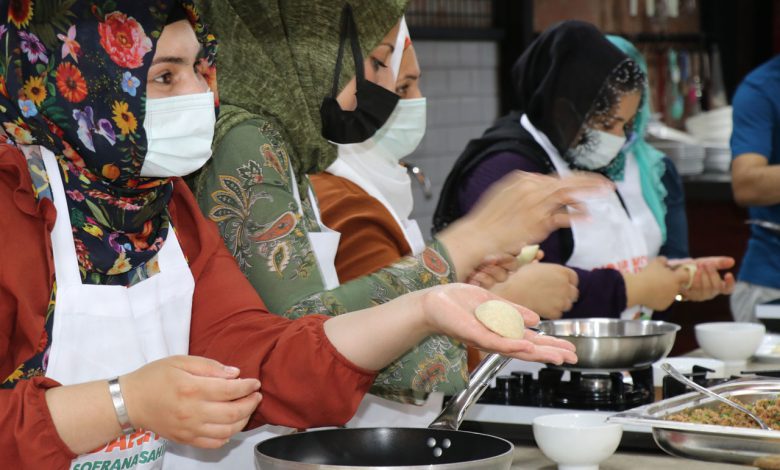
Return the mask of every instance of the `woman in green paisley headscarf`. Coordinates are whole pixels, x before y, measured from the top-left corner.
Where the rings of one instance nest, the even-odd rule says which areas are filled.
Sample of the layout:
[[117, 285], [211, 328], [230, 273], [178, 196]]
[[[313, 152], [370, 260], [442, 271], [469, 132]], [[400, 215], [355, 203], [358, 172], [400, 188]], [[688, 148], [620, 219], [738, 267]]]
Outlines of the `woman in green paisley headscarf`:
[[[230, 251], [271, 311], [293, 318], [318, 312], [335, 315], [379, 304], [404, 294], [440, 284], [466, 280], [484, 262], [487, 255], [495, 255], [484, 271], [500, 277], [516, 266], [513, 256], [526, 244], [545, 237], [547, 224], [538, 222], [562, 206], [549, 199], [536, 217], [513, 221], [520, 195], [505, 193], [486, 211], [432, 242], [420, 256], [408, 257], [369, 275], [339, 286], [333, 262], [339, 235], [322, 226], [307, 175], [323, 171], [336, 157], [336, 148], [321, 135], [320, 108], [324, 98], [340, 88], [333, 85], [340, 32], [345, 32], [344, 0], [317, 1], [293, 0], [259, 3], [249, 0], [201, 0], [199, 5], [220, 42], [221, 64], [220, 86], [221, 110], [214, 143], [214, 158], [194, 182], [199, 205], [217, 224]], [[421, 404], [433, 390], [451, 394], [463, 388], [467, 381], [465, 347], [445, 336], [432, 336], [380, 373], [371, 392], [398, 402]], [[351, 5], [368, 81], [381, 83], [385, 74], [390, 76], [388, 64], [405, 0], [355, 0]], [[348, 83], [361, 59], [353, 61], [347, 46], [339, 84]], [[483, 230], [491, 234], [474, 238], [474, 232]], [[343, 93], [338, 96], [345, 108], [348, 100]], [[358, 86], [358, 108], [363, 104]], [[517, 230], [490, 230], [490, 226]]]
[[[220, 41], [220, 78], [221, 108], [215, 136], [213, 161], [199, 174], [195, 192], [202, 210], [217, 223], [228, 247], [270, 310], [293, 318], [312, 313], [340, 314], [383, 302], [414, 290], [455, 280], [446, 257], [433, 249], [426, 254], [429, 262], [413, 258], [355, 282], [336, 287], [325, 279], [308, 235], [327, 237], [319, 225], [306, 174], [319, 172], [336, 158], [335, 147], [320, 136], [320, 102], [329, 92], [337, 52], [342, 1], [303, 1], [265, 2], [261, 4], [248, 0], [212, 1], [202, 4], [204, 17]], [[466, 382], [464, 349], [444, 336], [429, 340], [386, 370], [375, 382], [375, 391], [385, 396], [403, 396], [406, 401], [420, 401], [440, 383], [447, 383], [446, 392], [457, 392]], [[366, 55], [400, 20], [405, 0], [352, 2], [363, 51]], [[429, 371], [429, 375], [415, 374], [418, 367]]]

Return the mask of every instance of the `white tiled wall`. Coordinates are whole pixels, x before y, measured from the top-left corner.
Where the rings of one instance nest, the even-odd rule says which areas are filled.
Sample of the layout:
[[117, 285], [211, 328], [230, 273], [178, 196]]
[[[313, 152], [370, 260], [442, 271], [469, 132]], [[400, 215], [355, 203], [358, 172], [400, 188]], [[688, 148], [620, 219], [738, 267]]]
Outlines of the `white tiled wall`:
[[432, 183], [432, 197], [426, 200], [419, 185], [413, 183], [415, 201], [412, 215], [418, 222], [425, 236], [430, 237], [431, 218], [444, 180], [451, 167], [470, 139], [480, 136], [497, 116], [499, 109], [498, 82], [498, 44], [491, 41], [434, 41], [414, 40], [422, 72], [421, 83], [422, 91], [428, 100], [427, 131], [419, 149], [406, 159], [421, 166]]

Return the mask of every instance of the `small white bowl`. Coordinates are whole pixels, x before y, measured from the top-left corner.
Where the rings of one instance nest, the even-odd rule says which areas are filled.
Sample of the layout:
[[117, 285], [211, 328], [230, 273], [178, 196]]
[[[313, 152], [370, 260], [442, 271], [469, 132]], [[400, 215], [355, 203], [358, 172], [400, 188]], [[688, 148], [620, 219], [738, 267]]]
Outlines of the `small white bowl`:
[[761, 344], [765, 334], [765, 326], [759, 323], [737, 322], [710, 322], [695, 325], [695, 335], [699, 345], [707, 355], [726, 362], [727, 373], [735, 373], [736, 369], [745, 365], [747, 360], [755, 353]]
[[575, 413], [553, 414], [536, 417], [533, 421], [533, 433], [537, 445], [546, 456], [557, 463], [559, 470], [597, 470], [600, 462], [606, 459], [614, 453], [620, 442], [622, 434], [622, 425], [615, 423], [606, 423], [607, 413], [587, 413]]

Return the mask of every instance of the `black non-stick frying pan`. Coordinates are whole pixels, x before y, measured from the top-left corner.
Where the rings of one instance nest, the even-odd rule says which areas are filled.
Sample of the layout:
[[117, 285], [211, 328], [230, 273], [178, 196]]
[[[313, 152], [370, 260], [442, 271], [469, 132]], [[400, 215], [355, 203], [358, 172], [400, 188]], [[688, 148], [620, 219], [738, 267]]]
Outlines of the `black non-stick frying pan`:
[[257, 462], [262, 470], [295, 469], [369, 468], [374, 469], [393, 467], [411, 468], [484, 469], [510, 469], [514, 447], [510, 442], [491, 436], [470, 432], [423, 428], [358, 428], [354, 429], [335, 429], [294, 434], [273, 438], [256, 445]]
[[513, 455], [513, 445], [504, 439], [482, 434], [457, 430], [464, 417], [467, 407], [479, 398], [493, 377], [510, 360], [491, 353], [471, 375], [468, 388], [453, 398], [429, 428], [378, 428], [332, 429], [281, 436], [267, 440], [257, 445], [255, 449], [256, 462], [262, 470], [359, 469], [380, 469], [395, 468], [418, 469], [474, 469], [509, 470]]

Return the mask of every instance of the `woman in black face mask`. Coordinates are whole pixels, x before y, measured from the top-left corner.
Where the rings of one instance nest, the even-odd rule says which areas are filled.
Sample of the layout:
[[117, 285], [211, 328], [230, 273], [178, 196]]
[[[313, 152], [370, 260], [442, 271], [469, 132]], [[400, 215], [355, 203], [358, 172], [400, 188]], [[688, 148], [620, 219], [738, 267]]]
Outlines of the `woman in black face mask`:
[[[340, 280], [344, 282], [366, 275], [392, 264], [404, 256], [420, 254], [426, 247], [425, 239], [416, 221], [410, 217], [413, 207], [412, 181], [408, 170], [398, 162], [414, 151], [425, 134], [427, 102], [418, 86], [422, 71], [404, 19], [402, 21], [389, 67], [396, 78], [395, 91], [401, 98], [387, 122], [368, 140], [354, 144], [342, 144], [338, 146], [339, 157], [325, 172], [311, 176], [324, 224], [342, 233], [335, 263]], [[570, 309], [577, 297], [576, 272], [564, 266], [548, 263], [529, 263], [495, 286], [506, 299], [530, 308], [543, 316], [554, 316]], [[504, 232], [518, 229], [516, 224], [529, 223], [521, 208], [517, 216], [513, 215], [506, 225], [476, 226], [469, 229], [469, 240], [475, 240], [482, 236], [471, 236], [485, 231]], [[354, 87], [351, 91], [347, 88], [337, 96], [343, 109], [353, 109], [355, 104]], [[479, 272], [471, 279], [487, 288], [497, 279], [486, 272]], [[451, 226], [437, 237], [446, 245], [449, 238], [461, 230]], [[376, 83], [386, 87], [390, 86], [389, 77], [383, 76]], [[491, 211], [494, 204], [483, 204], [484, 210]], [[452, 260], [457, 267], [459, 260], [456, 253]], [[378, 51], [386, 50], [385, 46], [380, 44]]]
[[[471, 141], [448, 176], [434, 218], [434, 227], [439, 230], [469, 211], [485, 190], [506, 173], [514, 170], [565, 175], [575, 172], [600, 173], [615, 182], [618, 190], [608, 197], [585, 202], [591, 219], [575, 221], [570, 229], [559, 230], [542, 243], [546, 261], [568, 265], [578, 273], [580, 297], [566, 317], [611, 316], [635, 317], [668, 308], [675, 299], [705, 300], [731, 290], [733, 278], [721, 279], [717, 270], [731, 267], [734, 261], [728, 257], [670, 262], [657, 255], [687, 256], [687, 239], [675, 253], [665, 239], [664, 201], [654, 205], [646, 198], [648, 174], [640, 174], [640, 166], [647, 163], [636, 158], [634, 152], [622, 152], [631, 136], [632, 125], [646, 89], [645, 74], [637, 64], [613, 45], [591, 24], [568, 20], [548, 29], [520, 57], [512, 72], [518, 106], [515, 111], [500, 119], [479, 139]], [[652, 183], [651, 192], [667, 193], [659, 178]], [[698, 268], [677, 269], [681, 264], [696, 264]]]

